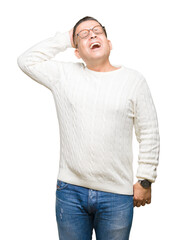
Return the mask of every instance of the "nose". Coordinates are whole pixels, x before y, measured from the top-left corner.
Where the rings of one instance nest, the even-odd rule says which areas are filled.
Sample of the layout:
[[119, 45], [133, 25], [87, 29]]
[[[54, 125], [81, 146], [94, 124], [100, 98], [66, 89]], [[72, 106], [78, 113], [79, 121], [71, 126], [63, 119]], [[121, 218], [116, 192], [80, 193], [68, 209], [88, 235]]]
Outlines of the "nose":
[[90, 38], [92, 39], [97, 37], [93, 31], [91, 29], [90, 34]]

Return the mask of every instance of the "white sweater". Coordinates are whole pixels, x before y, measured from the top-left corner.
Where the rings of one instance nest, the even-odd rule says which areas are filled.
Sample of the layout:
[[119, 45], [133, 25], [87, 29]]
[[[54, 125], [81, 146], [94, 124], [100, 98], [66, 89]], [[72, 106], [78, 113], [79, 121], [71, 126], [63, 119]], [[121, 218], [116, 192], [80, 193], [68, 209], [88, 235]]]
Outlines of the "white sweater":
[[50, 89], [53, 95], [57, 112], [60, 134], [60, 153], [58, 179], [73, 184], [101, 191], [123, 194], [132, 195], [134, 182], [133, 169], [132, 135], [134, 126], [137, 140], [139, 144], [138, 167], [136, 175], [137, 179], [148, 179], [153, 183], [157, 176], [157, 168], [159, 160], [160, 144], [157, 115], [151, 94], [145, 78], [140, 72], [121, 65], [120, 69], [115, 70], [108, 72], [98, 72], [88, 69], [84, 63], [76, 62], [64, 62], [53, 59], [57, 54], [64, 51], [72, 46], [70, 41], [69, 32], [56, 32], [55, 36], [46, 39], [38, 43], [26, 51], [18, 57], [17, 62], [22, 71], [34, 80]]

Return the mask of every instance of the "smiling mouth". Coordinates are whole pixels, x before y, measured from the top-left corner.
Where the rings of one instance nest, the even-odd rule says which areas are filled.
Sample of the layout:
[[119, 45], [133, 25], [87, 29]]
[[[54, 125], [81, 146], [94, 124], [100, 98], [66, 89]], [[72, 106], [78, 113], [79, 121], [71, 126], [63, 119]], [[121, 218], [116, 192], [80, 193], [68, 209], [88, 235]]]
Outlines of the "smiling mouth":
[[93, 43], [92, 45], [91, 43], [90, 49], [93, 50], [98, 49], [102, 46], [101, 45], [100, 43]]
[[101, 46], [97, 47], [90, 48], [91, 51], [95, 52], [100, 50]]

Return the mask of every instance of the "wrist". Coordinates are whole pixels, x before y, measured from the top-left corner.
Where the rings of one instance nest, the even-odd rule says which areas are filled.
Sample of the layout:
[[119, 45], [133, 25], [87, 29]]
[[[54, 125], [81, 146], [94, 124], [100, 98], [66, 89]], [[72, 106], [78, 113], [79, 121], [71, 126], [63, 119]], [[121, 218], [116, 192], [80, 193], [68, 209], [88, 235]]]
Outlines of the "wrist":
[[138, 181], [142, 187], [146, 189], [151, 187], [152, 182], [148, 181], [150, 180], [144, 179], [142, 180], [138, 180]]

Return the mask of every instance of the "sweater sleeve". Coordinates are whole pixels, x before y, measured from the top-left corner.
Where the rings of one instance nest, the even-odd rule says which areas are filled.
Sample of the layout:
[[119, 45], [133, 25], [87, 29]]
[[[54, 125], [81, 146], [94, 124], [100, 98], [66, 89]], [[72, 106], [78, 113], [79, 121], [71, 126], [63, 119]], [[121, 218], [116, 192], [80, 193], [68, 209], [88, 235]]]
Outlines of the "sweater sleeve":
[[146, 81], [143, 76], [138, 87], [137, 93], [136, 95], [135, 106], [134, 125], [136, 138], [139, 143], [138, 166], [136, 177], [141, 180], [142, 179], [147, 179], [154, 183], [157, 176], [157, 167], [159, 163], [160, 143], [160, 139], [159, 132], [157, 115], [154, 103], [151, 94], [150, 90]]
[[54, 59], [55, 55], [66, 50], [68, 47], [72, 47], [70, 40], [69, 32], [63, 32], [65, 33], [58, 32], [57, 31], [55, 35], [40, 42], [36, 44], [20, 55], [17, 59], [18, 66], [19, 66], [22, 71], [34, 80], [50, 89], [51, 89], [53, 83], [55, 83], [60, 77], [64, 63], [56, 60]]

